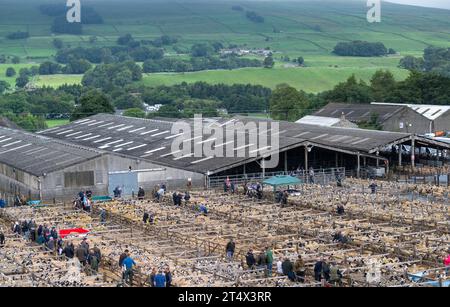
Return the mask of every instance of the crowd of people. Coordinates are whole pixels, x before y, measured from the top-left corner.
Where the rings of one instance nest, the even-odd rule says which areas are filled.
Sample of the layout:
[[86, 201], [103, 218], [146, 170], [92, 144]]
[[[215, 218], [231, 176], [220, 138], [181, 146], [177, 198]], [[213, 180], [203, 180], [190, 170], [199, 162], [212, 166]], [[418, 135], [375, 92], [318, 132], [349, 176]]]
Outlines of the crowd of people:
[[[148, 285], [151, 287], [156, 287], [160, 288], [165, 287], [172, 287], [172, 274], [169, 266], [167, 265], [158, 269], [153, 267], [147, 281]], [[133, 285], [135, 272], [137, 265], [130, 252], [127, 248], [120, 256], [119, 261], [119, 266], [122, 271], [122, 278], [124, 282], [131, 286]]]
[[39, 244], [47, 251], [54, 254], [69, 260], [75, 257], [78, 259], [84, 271], [88, 274], [97, 274], [102, 258], [101, 251], [96, 245], [92, 248], [90, 248], [86, 236], [76, 248], [71, 241], [64, 241], [55, 227], [50, 227], [46, 224], [42, 225], [38, 225], [32, 220], [24, 220], [16, 222], [12, 225], [12, 232], [23, 237], [23, 238], [31, 243]]
[[[293, 262], [287, 257], [279, 259], [276, 264], [276, 273], [280, 276], [286, 276], [290, 281], [294, 282], [305, 283], [307, 271], [311, 269], [307, 267], [301, 255], [298, 255], [298, 258]], [[311, 270], [314, 276], [314, 280], [329, 286], [338, 286], [342, 285], [342, 280], [343, 276], [341, 271], [335, 262], [328, 262], [323, 258], [316, 262], [314, 266]], [[256, 255], [252, 249], [249, 249], [245, 257], [247, 268], [249, 270], [254, 270], [263, 271], [266, 277], [272, 277], [274, 265], [274, 255], [273, 251], [270, 247], [266, 247], [265, 249]], [[235, 242], [231, 239], [226, 246], [226, 256], [228, 259], [232, 259], [236, 246]]]
[[77, 196], [74, 200], [74, 208], [79, 210], [83, 210], [87, 212], [91, 212], [92, 208], [92, 198], [93, 194], [92, 191], [88, 190], [86, 191], [80, 191]]

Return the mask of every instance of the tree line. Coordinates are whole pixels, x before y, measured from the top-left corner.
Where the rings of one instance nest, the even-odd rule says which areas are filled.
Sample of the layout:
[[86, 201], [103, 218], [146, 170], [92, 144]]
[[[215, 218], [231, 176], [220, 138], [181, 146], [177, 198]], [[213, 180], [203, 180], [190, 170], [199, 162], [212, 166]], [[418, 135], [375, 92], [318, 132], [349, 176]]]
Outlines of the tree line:
[[340, 56], [349, 56], [368, 57], [372, 57], [385, 56], [389, 54], [395, 54], [396, 52], [393, 48], [387, 49], [383, 43], [379, 42], [355, 41], [349, 42], [339, 42], [334, 48], [333, 53]]
[[445, 76], [450, 77], [450, 48], [431, 47], [427, 47], [424, 51], [423, 57], [405, 56], [400, 60], [399, 67], [410, 70], [422, 71], [429, 72], [433, 72]]

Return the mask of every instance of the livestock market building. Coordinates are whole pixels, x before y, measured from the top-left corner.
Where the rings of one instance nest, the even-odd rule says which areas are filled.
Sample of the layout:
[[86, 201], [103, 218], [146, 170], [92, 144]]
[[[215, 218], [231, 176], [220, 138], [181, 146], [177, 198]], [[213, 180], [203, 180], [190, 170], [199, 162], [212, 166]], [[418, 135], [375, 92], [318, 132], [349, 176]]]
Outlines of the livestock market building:
[[[266, 152], [262, 152], [261, 146], [255, 152], [248, 130], [234, 131], [232, 135], [244, 134], [245, 144], [215, 140], [212, 144], [214, 148], [231, 146], [232, 151], [245, 150], [245, 155], [241, 157], [232, 157], [196, 156], [192, 153], [176, 157], [177, 150], [172, 150], [172, 143], [179, 135], [171, 132], [175, 120], [168, 119], [143, 119], [105, 114], [98, 114], [63, 126], [40, 131], [40, 135], [59, 140], [84, 149], [90, 148], [93, 153], [108, 154], [112, 157], [126, 159], [121, 165], [112, 163], [105, 167], [108, 174], [105, 180], [109, 186], [108, 190], [110, 195], [115, 186], [123, 185], [135, 188], [139, 186], [149, 189], [162, 182], [169, 183], [170, 188], [179, 187], [184, 189], [190, 177], [194, 186], [201, 187], [208, 187], [220, 185], [226, 176], [230, 176], [237, 181], [258, 176], [309, 168], [319, 169], [343, 168], [354, 172], [354, 176], [359, 176], [362, 169], [369, 166], [388, 168], [394, 164], [410, 163], [414, 166], [415, 160], [411, 153], [419, 154], [425, 148], [433, 148], [444, 151], [450, 149], [450, 144], [435, 141], [412, 134], [347, 128], [327, 127], [286, 122], [278, 122], [260, 119], [238, 118], [227, 119], [221, 118], [203, 119], [203, 124], [224, 127], [233, 122], [267, 124], [268, 130], [277, 122], [280, 130], [275, 134], [269, 133]], [[191, 137], [183, 140], [193, 145], [210, 141], [211, 135], [195, 136], [193, 120], [187, 120], [193, 131]], [[272, 154], [279, 154], [279, 164], [274, 168], [265, 168], [265, 162]], [[279, 139], [279, 148], [271, 148], [274, 135]], [[134, 163], [130, 170], [127, 166]]]
[[[11, 203], [16, 195], [22, 196], [30, 200], [61, 201], [70, 201], [81, 191], [91, 190], [96, 195], [107, 195], [112, 193], [110, 189], [114, 189], [114, 179], [122, 173], [132, 178], [144, 175], [148, 172], [152, 172], [152, 177], [159, 182], [170, 179], [171, 173], [185, 177], [193, 175], [191, 173], [169, 168], [161, 168], [151, 163], [131, 157], [127, 157], [111, 154], [107, 151], [91, 147], [87, 147], [57, 139], [13, 129], [0, 127], [0, 197]], [[131, 190], [135, 187], [124, 187]], [[140, 169], [139, 174], [135, 170]]]

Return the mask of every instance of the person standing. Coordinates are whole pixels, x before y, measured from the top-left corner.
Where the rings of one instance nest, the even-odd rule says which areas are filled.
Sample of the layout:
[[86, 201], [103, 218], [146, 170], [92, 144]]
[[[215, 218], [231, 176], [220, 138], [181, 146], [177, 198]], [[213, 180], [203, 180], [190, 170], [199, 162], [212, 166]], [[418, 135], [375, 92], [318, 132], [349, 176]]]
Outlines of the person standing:
[[155, 287], [155, 280], [157, 273], [157, 272], [156, 268], [152, 268], [152, 271], [149, 277], [149, 282], [151, 287]]
[[158, 274], [155, 277], [155, 287], [159, 288], [163, 288], [166, 287], [166, 278], [162, 270], [159, 270]]
[[168, 267], [166, 267], [164, 273], [165, 273], [166, 283], [166, 287], [171, 287], [172, 285], [172, 273], [170, 272], [170, 268]]
[[329, 280], [332, 285], [337, 286], [342, 286], [342, 274], [335, 262], [333, 262], [330, 267], [329, 270]]
[[144, 191], [143, 187], [139, 187], [138, 194], [138, 200], [143, 200], [145, 197], [145, 189]]
[[296, 261], [294, 265], [294, 271], [296, 275], [298, 283], [299, 282], [304, 283], [305, 281], [305, 277], [306, 269], [305, 264], [301, 256], [302, 255], [298, 255], [298, 259]]
[[233, 258], [235, 250], [235, 243], [232, 237], [228, 243], [227, 242], [226, 249], [226, 253], [227, 259], [231, 261]]
[[100, 219], [101, 225], [105, 225], [106, 223], [106, 210], [102, 208], [101, 207], [100, 215]]
[[135, 261], [132, 259], [130, 253], [128, 253], [126, 258], [123, 261], [123, 265], [125, 273], [124, 274], [124, 280], [129, 282], [129, 285], [132, 286], [133, 284], [133, 280], [134, 274], [133, 267], [137, 266], [136, 265]]
[[254, 255], [252, 249], [249, 249], [249, 250], [246, 255], [246, 263], [248, 267], [249, 270], [253, 270], [254, 269], [256, 264], [256, 260]]
[[266, 276], [270, 277], [272, 276], [273, 264], [273, 252], [271, 248], [269, 247], [267, 247], [266, 250], [266, 259], [267, 269]]
[[377, 186], [378, 187], [375, 181], [373, 179], [371, 183], [369, 186], [369, 187], [371, 190], [371, 194], [376, 194], [377, 190]]
[[0, 247], [3, 247], [5, 244], [5, 236], [3, 230], [4, 229], [0, 229]]
[[287, 276], [291, 281], [295, 281], [295, 277], [293, 269], [294, 269], [293, 266], [292, 262], [288, 259], [290, 258], [285, 258], [285, 259], [282, 264], [282, 267], [283, 275]]

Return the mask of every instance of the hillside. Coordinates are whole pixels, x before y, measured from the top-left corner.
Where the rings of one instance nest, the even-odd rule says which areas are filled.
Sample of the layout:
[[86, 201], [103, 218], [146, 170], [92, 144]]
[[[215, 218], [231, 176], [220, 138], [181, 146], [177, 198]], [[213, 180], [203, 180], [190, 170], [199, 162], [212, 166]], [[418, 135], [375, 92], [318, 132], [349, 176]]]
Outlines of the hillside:
[[[83, 1], [83, 5], [91, 6], [104, 18], [104, 25], [83, 25], [83, 35], [53, 35], [50, 31], [52, 18], [41, 14], [38, 8], [40, 4], [55, 2], [64, 3], [65, 1], [45, 1], [5, 0], [0, 3], [0, 54], [21, 56], [22, 63], [39, 62], [54, 55], [56, 51], [52, 44], [53, 38], [58, 37], [71, 46], [93, 46], [89, 41], [89, 36], [97, 36], [96, 45], [113, 45], [119, 36], [129, 32], [139, 39], [153, 39], [165, 34], [178, 37], [177, 47], [183, 49], [201, 41], [219, 41], [226, 45], [235, 44], [245, 48], [270, 48], [275, 51], [275, 60], [283, 56], [295, 57], [304, 56], [308, 69], [286, 67], [278, 60], [277, 71], [270, 77], [259, 69], [248, 69], [223, 72], [219, 71], [172, 75], [148, 75], [145, 82], [149, 84], [173, 83], [182, 81], [201, 80], [216, 82], [237, 82], [242, 81], [262, 84], [273, 87], [280, 81], [290, 81], [294, 86], [315, 92], [326, 89], [344, 79], [353, 71], [366, 80], [369, 73], [360, 72], [361, 68], [372, 70], [379, 68], [391, 68], [398, 79], [406, 77], [406, 72], [395, 67], [402, 54], [420, 55], [428, 45], [450, 47], [450, 20], [448, 10], [424, 8], [383, 3], [381, 24], [369, 24], [366, 20], [366, 1], [298, 1], [294, 2], [224, 1], [116, 1], [98, 0]], [[336, 43], [353, 40], [365, 40], [373, 42], [382, 42], [389, 48], [394, 48], [400, 55], [382, 58], [342, 58], [331, 54]], [[264, 18], [264, 23], [257, 23], [247, 19], [244, 12], [232, 10], [232, 5], [239, 5], [246, 11], [254, 11]], [[37, 84], [59, 84], [65, 82], [77, 82], [80, 78], [70, 76], [66, 78], [40, 78]], [[5, 38], [6, 34], [20, 30], [29, 32], [31, 38], [19, 40], [9, 40]], [[0, 63], [0, 73], [7, 69]], [[304, 79], [316, 85], [304, 84]], [[175, 53], [170, 47], [166, 52]], [[6, 79], [2, 73], [0, 79]]]

